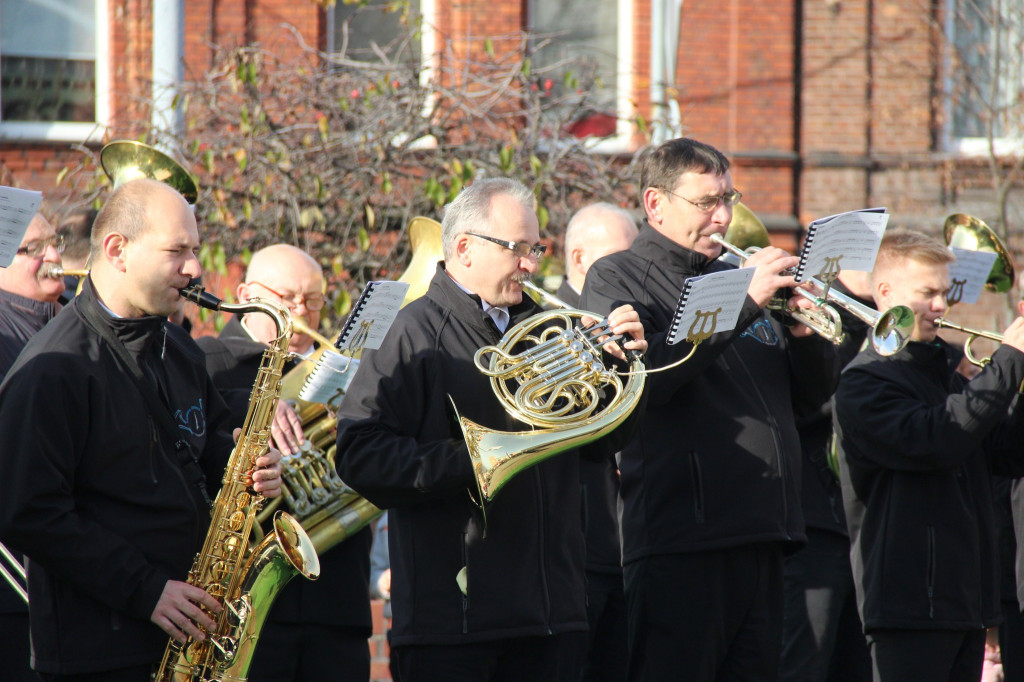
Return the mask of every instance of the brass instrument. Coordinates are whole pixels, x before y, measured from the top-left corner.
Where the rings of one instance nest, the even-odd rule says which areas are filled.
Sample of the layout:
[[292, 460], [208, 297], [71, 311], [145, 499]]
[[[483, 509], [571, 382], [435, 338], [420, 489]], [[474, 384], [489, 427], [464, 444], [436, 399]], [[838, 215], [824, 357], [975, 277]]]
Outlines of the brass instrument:
[[[892, 355], [903, 349], [909, 340], [914, 326], [914, 313], [906, 306], [895, 306], [886, 311], [881, 312], [864, 305], [852, 298], [827, 286], [816, 278], [808, 278], [810, 289], [798, 287], [792, 291], [811, 301], [818, 309], [790, 311], [784, 299], [777, 297], [768, 303], [768, 308], [776, 310], [791, 317], [837, 345], [843, 342], [844, 336], [841, 318], [831, 303], [846, 310], [868, 325], [871, 330], [870, 340], [876, 352], [884, 356]], [[724, 237], [715, 233], [710, 238], [741, 259], [741, 264], [760, 247], [756, 246], [744, 248], [729, 242], [731, 226]], [[744, 236], [759, 243], [767, 242], [767, 232], [758, 220], [757, 223], [744, 222]], [[764, 232], [764, 238], [756, 228], [758, 224]]]
[[[301, 320], [294, 319], [293, 328], [312, 337], [320, 344], [314, 354], [289, 371], [283, 379], [281, 395], [293, 405], [302, 422], [305, 440], [298, 453], [282, 458], [282, 495], [270, 502], [257, 518], [261, 523], [282, 504], [286, 505], [308, 533], [318, 553], [322, 553], [350, 537], [384, 513], [344, 483], [338, 475], [335, 468], [337, 429], [336, 417], [327, 405], [302, 401], [299, 396], [303, 383], [323, 353], [340, 353], [333, 341], [306, 326]], [[408, 228], [413, 256], [408, 267], [399, 280], [410, 284], [402, 306], [424, 294], [435, 271], [437, 262], [442, 259], [440, 222], [424, 217], [414, 217]], [[352, 358], [348, 371], [354, 374], [359, 360]]]
[[190, 205], [194, 205], [198, 197], [198, 186], [195, 179], [182, 165], [160, 150], [140, 142], [128, 140], [120, 140], [109, 143], [102, 148], [100, 154], [100, 163], [105, 173], [111, 180], [115, 188], [126, 182], [141, 178], [149, 178], [168, 184], [180, 193]]
[[283, 511], [274, 516], [274, 531], [250, 550], [248, 541], [264, 498], [253, 490], [251, 481], [256, 459], [267, 452], [271, 426], [281, 386], [281, 371], [288, 354], [287, 347], [292, 331], [291, 315], [283, 306], [256, 299], [237, 305], [225, 304], [196, 285], [181, 290], [182, 296], [206, 308], [230, 312], [264, 312], [274, 320], [279, 335], [265, 352], [254, 385], [242, 431], [228, 461], [221, 488], [212, 507], [212, 520], [203, 548], [196, 557], [187, 582], [203, 589], [223, 604], [222, 612], [213, 616], [217, 627], [201, 641], [190, 638], [184, 643], [171, 639], [152, 679], [156, 682], [240, 682], [246, 679], [263, 624], [280, 589], [298, 573], [311, 580], [319, 576], [319, 561], [312, 543], [299, 523]]
[[15, 593], [27, 604], [28, 602], [27, 581], [27, 574], [24, 567], [7, 547], [0, 542], [0, 574], [10, 586]]
[[[506, 432], [488, 428], [457, 415], [468, 447], [481, 503], [490, 502], [507, 482], [520, 472], [557, 454], [593, 441], [610, 432], [626, 420], [638, 403], [644, 389], [646, 372], [640, 355], [632, 354], [626, 385], [613, 369], [607, 369], [602, 362], [599, 338], [609, 333], [606, 320], [589, 327], [582, 327], [582, 316], [600, 319], [596, 314], [566, 307], [537, 314], [507, 330], [498, 345], [480, 348], [473, 358], [477, 368], [490, 378], [491, 388], [511, 416], [534, 427], [532, 431]], [[566, 306], [560, 300], [528, 282], [522, 286]], [[513, 349], [523, 344], [529, 347], [513, 355]], [[611, 392], [609, 400], [601, 400], [605, 392]]]
[[89, 276], [90, 269], [66, 269], [62, 266], [47, 262], [42, 264], [40, 268], [39, 275], [43, 277], [55, 279], [60, 279], [66, 276], [72, 276], [80, 279]]
[[[1005, 293], [1011, 289], [1016, 279], [1014, 263], [1007, 247], [993, 230], [981, 220], [965, 214], [950, 214], [944, 224], [944, 238], [947, 246], [970, 250], [994, 252], [996, 257], [985, 283], [986, 290], [995, 293]], [[1001, 343], [1004, 336], [998, 333], [976, 330], [959, 325], [940, 318], [934, 323], [938, 326], [965, 333], [969, 337], [964, 345], [965, 358], [972, 364], [982, 368], [991, 361], [991, 357], [979, 358], [973, 352], [973, 343], [978, 337]], [[951, 308], [958, 300], [947, 300]]]

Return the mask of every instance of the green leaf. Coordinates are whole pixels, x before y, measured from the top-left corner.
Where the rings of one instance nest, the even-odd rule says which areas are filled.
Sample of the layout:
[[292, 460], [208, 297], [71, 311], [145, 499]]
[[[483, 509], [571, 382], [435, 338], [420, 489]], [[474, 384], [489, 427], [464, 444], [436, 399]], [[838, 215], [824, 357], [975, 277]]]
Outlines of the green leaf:
[[382, 191], [386, 194], [390, 194], [393, 189], [389, 173], [384, 171], [382, 178]]
[[361, 227], [357, 232], [357, 236], [360, 250], [364, 252], [368, 251], [370, 247], [370, 241], [368, 233], [366, 229]]
[[342, 288], [335, 299], [333, 305], [334, 313], [337, 318], [342, 318], [348, 314], [352, 306], [351, 298], [347, 290]]
[[539, 205], [537, 209], [537, 215], [540, 228], [542, 231], [545, 230], [550, 218], [548, 211], [545, 206]]
[[543, 163], [535, 154], [531, 154], [529, 158], [530, 167], [532, 173], [535, 177], [540, 175], [543, 169]]
[[495, 55], [494, 46], [491, 38], [486, 38], [484, 42], [484, 48], [485, 52], [489, 57], [493, 58]]

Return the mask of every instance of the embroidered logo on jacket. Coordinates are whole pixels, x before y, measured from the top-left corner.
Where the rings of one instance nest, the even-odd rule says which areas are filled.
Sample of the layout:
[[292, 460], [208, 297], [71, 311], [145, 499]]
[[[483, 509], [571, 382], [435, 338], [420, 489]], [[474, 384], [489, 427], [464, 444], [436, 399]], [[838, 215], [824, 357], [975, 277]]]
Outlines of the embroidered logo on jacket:
[[748, 327], [740, 336], [740, 338], [746, 337], [750, 337], [763, 344], [773, 346], [777, 344], [779, 340], [774, 330], [767, 319], [763, 317], [756, 322]]
[[205, 415], [202, 404], [202, 399], [199, 399], [198, 404], [190, 407], [186, 410], [177, 410], [174, 415], [178, 423], [178, 427], [192, 435], [198, 437], [204, 436], [206, 426], [205, 419]]

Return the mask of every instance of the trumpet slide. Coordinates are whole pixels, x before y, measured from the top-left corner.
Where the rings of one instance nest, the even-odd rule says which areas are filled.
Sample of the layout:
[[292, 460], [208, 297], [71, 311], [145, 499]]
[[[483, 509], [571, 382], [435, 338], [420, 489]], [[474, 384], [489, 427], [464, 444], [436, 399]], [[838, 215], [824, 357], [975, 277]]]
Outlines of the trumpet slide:
[[[809, 288], [798, 287], [794, 289], [795, 294], [810, 300], [818, 310], [792, 311], [787, 308], [783, 299], [776, 297], [767, 306], [791, 317], [837, 345], [844, 340], [841, 318], [831, 304], [841, 307], [868, 325], [871, 330], [870, 340], [876, 352], [884, 356], [892, 355], [903, 349], [909, 340], [914, 324], [914, 313], [906, 306], [899, 305], [882, 312], [871, 308], [813, 278], [808, 278]], [[711, 239], [744, 261], [753, 254], [730, 243], [722, 235], [712, 234]]]
[[991, 362], [991, 357], [979, 358], [973, 352], [973, 344], [976, 339], [982, 338], [1001, 343], [1003, 339], [1003, 335], [995, 332], [982, 331], [976, 330], [939, 318], [934, 322], [938, 327], [946, 328], [966, 334], [968, 338], [964, 345], [964, 351], [966, 359], [972, 364], [979, 367], [984, 367]]

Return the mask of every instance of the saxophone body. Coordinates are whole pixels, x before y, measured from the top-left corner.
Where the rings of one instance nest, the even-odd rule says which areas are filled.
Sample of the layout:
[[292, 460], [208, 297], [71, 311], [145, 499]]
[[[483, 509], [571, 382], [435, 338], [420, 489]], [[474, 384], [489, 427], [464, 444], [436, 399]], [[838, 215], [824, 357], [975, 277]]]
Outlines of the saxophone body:
[[250, 398], [248, 411], [239, 438], [227, 464], [220, 491], [213, 504], [211, 525], [202, 548], [190, 570], [187, 583], [202, 588], [224, 605], [219, 615], [208, 614], [218, 623], [202, 642], [190, 638], [183, 644], [171, 638], [153, 678], [154, 682], [243, 682], [247, 676], [263, 625], [278, 592], [297, 574], [312, 580], [319, 576], [319, 561], [313, 545], [300, 523], [284, 512], [276, 513], [272, 531], [253, 548], [249, 541], [264, 498], [251, 488], [256, 459], [267, 452], [272, 422], [281, 388], [282, 368], [288, 356], [287, 346], [292, 332], [290, 313], [279, 306], [258, 299], [237, 305], [225, 304], [198, 286], [182, 289], [182, 295], [204, 307], [235, 313], [262, 312], [273, 317], [279, 335], [265, 351]]

